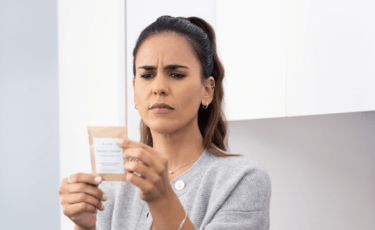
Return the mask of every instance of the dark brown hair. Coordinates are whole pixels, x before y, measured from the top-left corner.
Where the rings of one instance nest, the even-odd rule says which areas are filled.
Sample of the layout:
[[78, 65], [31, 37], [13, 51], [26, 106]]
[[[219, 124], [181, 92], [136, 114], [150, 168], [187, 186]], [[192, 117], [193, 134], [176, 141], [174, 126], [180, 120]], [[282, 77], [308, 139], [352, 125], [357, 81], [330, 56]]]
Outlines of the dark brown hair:
[[[212, 75], [215, 80], [215, 88], [212, 102], [207, 109], [199, 108], [198, 115], [198, 125], [203, 138], [204, 148], [215, 155], [223, 157], [230, 156], [243, 156], [240, 154], [228, 154], [224, 152], [228, 149], [227, 130], [228, 125], [222, 110], [222, 105], [224, 93], [223, 88], [224, 69], [218, 57], [216, 49], [216, 40], [213, 28], [203, 19], [196, 17], [174, 17], [165, 15], [160, 17], [142, 31], [136, 43], [133, 53], [133, 73], [135, 78], [136, 74], [135, 63], [137, 53], [140, 46], [147, 38], [155, 34], [170, 32], [176, 33], [186, 38], [195, 52], [202, 66], [201, 73], [201, 77], [202, 83]], [[141, 138], [141, 142], [153, 147], [153, 142], [150, 128], [141, 120], [140, 126]]]

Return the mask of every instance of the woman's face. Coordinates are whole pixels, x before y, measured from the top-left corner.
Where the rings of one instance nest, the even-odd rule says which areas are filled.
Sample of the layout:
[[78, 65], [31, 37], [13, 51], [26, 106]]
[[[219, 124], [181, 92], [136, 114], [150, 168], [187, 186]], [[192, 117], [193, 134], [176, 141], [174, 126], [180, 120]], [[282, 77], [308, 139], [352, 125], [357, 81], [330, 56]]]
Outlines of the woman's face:
[[[144, 123], [154, 132], [165, 134], [175, 132], [194, 122], [197, 122], [198, 111], [201, 104], [211, 103], [213, 94], [213, 90], [210, 86], [215, 84], [213, 77], [206, 79], [202, 85], [201, 79], [201, 66], [199, 61], [187, 39], [172, 32], [153, 35], [145, 40], [138, 50], [135, 64], [136, 72], [136, 76], [133, 80], [134, 94], [134, 102], [138, 107], [138, 111]], [[162, 114], [160, 110], [150, 109], [154, 103], [166, 103], [174, 109]]]

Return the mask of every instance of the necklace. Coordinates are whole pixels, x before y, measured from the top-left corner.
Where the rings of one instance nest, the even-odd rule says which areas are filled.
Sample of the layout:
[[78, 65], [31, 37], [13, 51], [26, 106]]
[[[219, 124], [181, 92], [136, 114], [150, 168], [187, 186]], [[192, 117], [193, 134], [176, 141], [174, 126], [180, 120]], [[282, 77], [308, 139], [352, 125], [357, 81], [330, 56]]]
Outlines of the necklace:
[[198, 156], [198, 158], [184, 165], [183, 165], [172, 171], [168, 171], [170, 175], [171, 174], [174, 173], [174, 172], [183, 167], [189, 164], [190, 164], [200, 158]]

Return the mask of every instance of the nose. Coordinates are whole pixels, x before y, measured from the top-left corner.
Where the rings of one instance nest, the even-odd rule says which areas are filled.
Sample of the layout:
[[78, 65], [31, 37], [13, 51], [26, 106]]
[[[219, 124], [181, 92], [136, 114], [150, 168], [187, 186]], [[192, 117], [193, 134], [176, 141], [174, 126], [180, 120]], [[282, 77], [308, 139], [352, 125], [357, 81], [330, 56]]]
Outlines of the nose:
[[157, 75], [154, 79], [152, 89], [153, 87], [153, 93], [157, 95], [163, 95], [161, 94], [167, 95], [169, 91], [169, 87], [168, 78], [164, 73], [157, 73]]

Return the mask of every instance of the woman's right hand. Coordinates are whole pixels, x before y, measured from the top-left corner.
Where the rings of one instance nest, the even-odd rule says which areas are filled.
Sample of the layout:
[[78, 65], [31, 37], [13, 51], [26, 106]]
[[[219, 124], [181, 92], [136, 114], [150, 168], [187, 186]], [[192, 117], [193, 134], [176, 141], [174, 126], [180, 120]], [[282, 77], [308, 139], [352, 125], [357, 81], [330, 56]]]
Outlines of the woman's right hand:
[[67, 216], [77, 225], [83, 228], [94, 228], [96, 223], [96, 217], [97, 209], [104, 210], [104, 206], [101, 202], [108, 199], [104, 192], [99, 189], [97, 185], [101, 183], [102, 179], [99, 174], [94, 174], [78, 173], [70, 176], [71, 184], [69, 182], [68, 178], [64, 178], [60, 187], [58, 191], [60, 195], [60, 202], [63, 208], [63, 213]]

